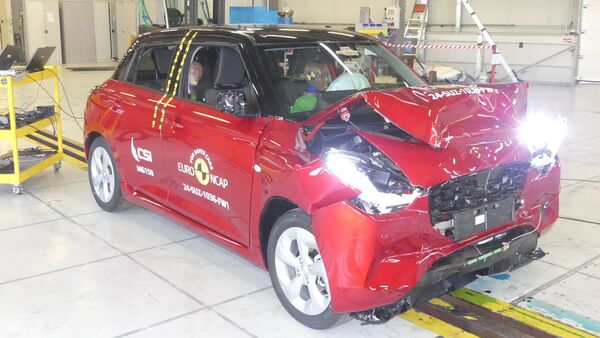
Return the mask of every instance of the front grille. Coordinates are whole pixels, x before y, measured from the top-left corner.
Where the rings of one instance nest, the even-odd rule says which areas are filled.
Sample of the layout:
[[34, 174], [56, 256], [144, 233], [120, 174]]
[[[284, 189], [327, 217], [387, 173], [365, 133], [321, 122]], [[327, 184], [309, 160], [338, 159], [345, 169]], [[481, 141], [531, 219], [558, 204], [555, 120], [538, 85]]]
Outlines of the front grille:
[[443, 222], [451, 220], [454, 214], [464, 211], [481, 208], [517, 195], [523, 187], [529, 166], [529, 163], [517, 163], [508, 165], [496, 167], [450, 180], [431, 188], [429, 192], [429, 199], [431, 220], [434, 225]]

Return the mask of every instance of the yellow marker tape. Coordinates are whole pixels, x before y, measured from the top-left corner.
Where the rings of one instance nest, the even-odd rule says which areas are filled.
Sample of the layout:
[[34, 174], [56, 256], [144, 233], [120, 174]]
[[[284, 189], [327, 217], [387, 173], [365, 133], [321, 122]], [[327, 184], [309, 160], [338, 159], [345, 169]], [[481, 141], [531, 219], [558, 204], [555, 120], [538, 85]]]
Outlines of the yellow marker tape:
[[468, 338], [476, 338], [477, 336], [467, 332], [459, 328], [433, 317], [421, 312], [412, 309], [407, 311], [400, 315], [400, 317], [418, 326], [433, 332], [443, 337]]
[[437, 306], [444, 308], [449, 311], [455, 310], [455, 307], [452, 305], [438, 298], [433, 298], [435, 299], [432, 299], [428, 302], [430, 303]]
[[[173, 65], [170, 72], [169, 76], [169, 80], [168, 84], [166, 88], [168, 94], [169, 89], [172, 79], [173, 81], [173, 77], [174, 67], [176, 69], [177, 57], [180, 53], [181, 57], [179, 61], [179, 67], [177, 76], [174, 83], [174, 88], [170, 95], [175, 95], [179, 81], [180, 76], [182, 69], [184, 63], [190, 48], [192, 42], [198, 33], [199, 32], [195, 32], [187, 41], [182, 41], [178, 50], [178, 54], [173, 61]], [[184, 50], [185, 48], [185, 51], [182, 55], [180, 52]], [[193, 31], [188, 31], [187, 36]]]
[[168, 96], [169, 92], [169, 86], [170, 88], [174, 72], [177, 67], [177, 61], [185, 45], [186, 40], [192, 31], [190, 29], [184, 36], [180, 42], [178, 46], [177, 51], [173, 60], [169, 73], [166, 87], [165, 88], [165, 92], [161, 98], [156, 104], [154, 108], [154, 112], [152, 122], [152, 128], [154, 128], [156, 124], [157, 115], [158, 113], [158, 109], [164, 99]]
[[512, 305], [491, 297], [466, 288], [461, 288], [451, 294], [456, 297], [471, 303], [485, 308], [499, 314], [544, 331], [555, 336], [565, 338], [592, 338], [596, 336], [581, 330], [531, 311]]
[[168, 101], [164, 104], [161, 113], [161, 118], [159, 126], [159, 130], [162, 130], [163, 120], [164, 122], [164, 117], [166, 112], [166, 108], [170, 103], [173, 99], [175, 97], [171, 96]]
[[181, 75], [184, 64], [192, 42], [198, 33], [199, 32], [195, 32], [188, 41], [185, 51], [181, 59], [176, 79], [175, 80], [174, 87], [172, 91], [170, 99], [164, 104], [161, 113], [161, 117], [159, 125], [159, 130], [161, 130], [163, 124], [166, 111], [166, 107], [169, 105], [173, 98], [176, 94], [180, 80]]

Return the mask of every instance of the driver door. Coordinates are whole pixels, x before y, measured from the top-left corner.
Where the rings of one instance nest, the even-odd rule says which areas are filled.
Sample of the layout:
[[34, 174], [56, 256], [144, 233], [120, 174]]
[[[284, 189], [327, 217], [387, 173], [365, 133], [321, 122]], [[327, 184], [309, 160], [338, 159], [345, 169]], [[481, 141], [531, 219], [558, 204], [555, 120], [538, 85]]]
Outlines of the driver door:
[[[257, 145], [267, 120], [257, 116], [258, 104], [252, 104], [252, 86], [246, 72], [246, 68], [236, 47], [202, 45], [192, 45], [182, 71], [179, 95], [173, 99], [167, 107], [161, 136], [164, 152], [164, 163], [167, 174], [165, 182], [169, 189], [169, 207], [231, 240], [244, 245], [249, 245], [249, 220], [254, 158]], [[202, 62], [204, 78], [200, 83], [204, 86], [193, 99], [186, 88], [191, 61]], [[240, 107], [240, 96], [247, 102]], [[240, 110], [247, 113], [242, 116]]]

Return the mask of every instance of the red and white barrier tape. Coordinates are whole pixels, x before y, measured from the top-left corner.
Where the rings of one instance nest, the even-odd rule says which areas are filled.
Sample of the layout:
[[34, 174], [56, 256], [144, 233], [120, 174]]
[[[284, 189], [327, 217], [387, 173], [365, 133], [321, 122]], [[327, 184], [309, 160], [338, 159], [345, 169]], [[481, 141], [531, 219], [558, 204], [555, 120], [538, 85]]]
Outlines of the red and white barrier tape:
[[411, 44], [400, 44], [384, 43], [385, 46], [390, 47], [406, 48], [427, 49], [491, 49], [494, 47], [490, 45], [454, 45], [432, 44], [421, 44], [417, 45]]

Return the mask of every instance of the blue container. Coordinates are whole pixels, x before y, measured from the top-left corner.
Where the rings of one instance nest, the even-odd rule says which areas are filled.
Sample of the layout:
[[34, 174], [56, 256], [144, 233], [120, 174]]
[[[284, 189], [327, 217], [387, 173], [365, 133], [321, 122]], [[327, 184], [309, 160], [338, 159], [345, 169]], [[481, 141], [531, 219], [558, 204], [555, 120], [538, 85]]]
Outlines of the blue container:
[[278, 23], [281, 24], [285, 25], [289, 25], [293, 24], [293, 22], [292, 17], [288, 16], [284, 16], [286, 17], [278, 17]]
[[277, 11], [273, 11], [267, 10], [267, 8], [263, 6], [258, 6], [254, 7], [250, 6], [231, 6], [230, 9], [230, 24], [277, 24], [279, 23]]

